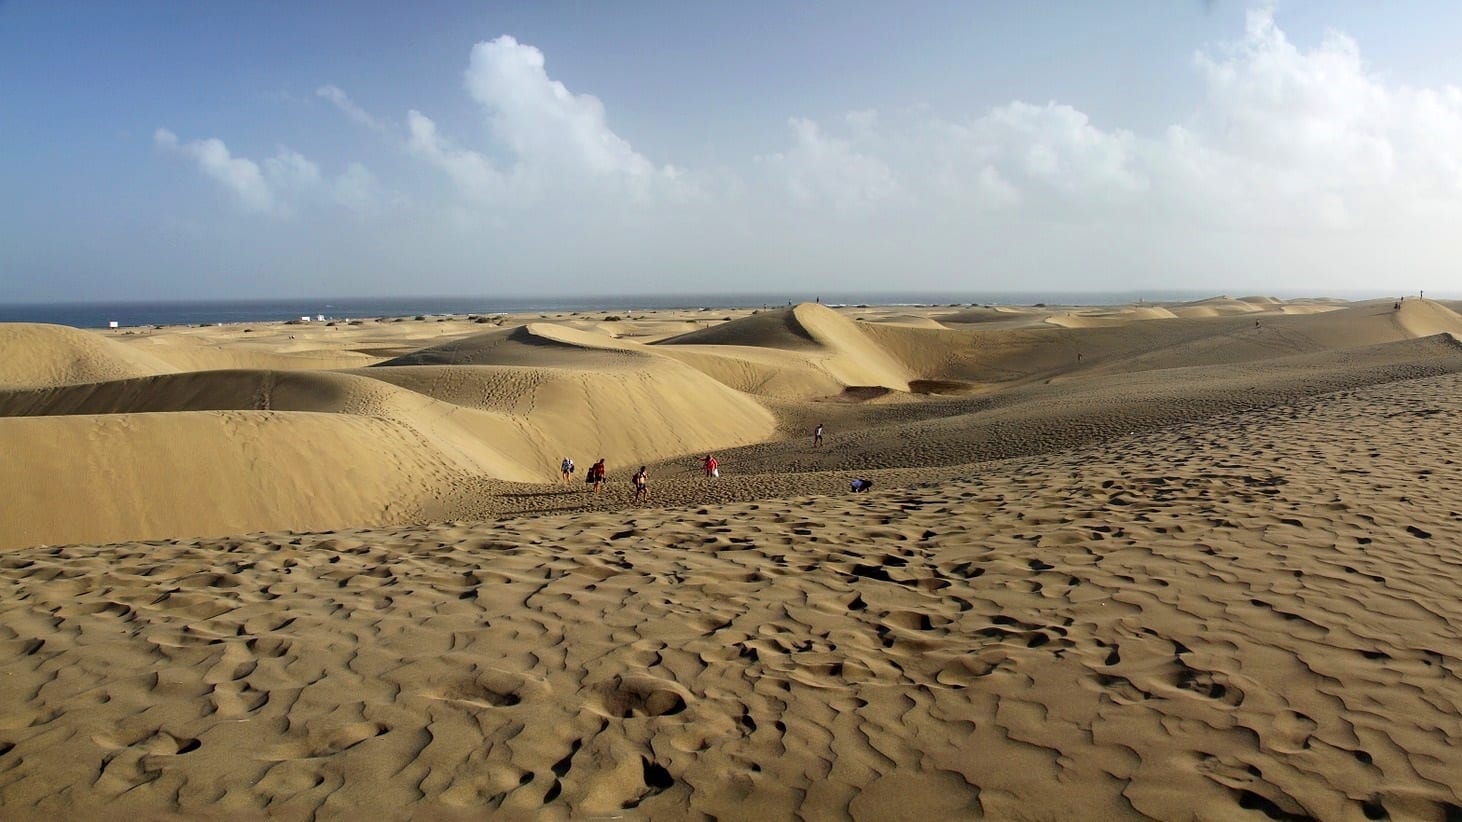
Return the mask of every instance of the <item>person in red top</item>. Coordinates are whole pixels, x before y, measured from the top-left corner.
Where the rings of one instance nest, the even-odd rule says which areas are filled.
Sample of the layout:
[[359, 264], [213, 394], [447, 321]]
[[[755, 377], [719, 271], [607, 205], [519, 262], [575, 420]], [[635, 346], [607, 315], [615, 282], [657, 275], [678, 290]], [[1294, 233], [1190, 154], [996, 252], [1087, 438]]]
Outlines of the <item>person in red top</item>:
[[586, 477], [586, 481], [592, 484], [593, 493], [598, 494], [605, 480], [605, 475], [606, 471], [604, 458], [600, 458], [590, 469]]
[[710, 478], [719, 477], [718, 462], [713, 455], [707, 455], [703, 460], [703, 465], [706, 477]]

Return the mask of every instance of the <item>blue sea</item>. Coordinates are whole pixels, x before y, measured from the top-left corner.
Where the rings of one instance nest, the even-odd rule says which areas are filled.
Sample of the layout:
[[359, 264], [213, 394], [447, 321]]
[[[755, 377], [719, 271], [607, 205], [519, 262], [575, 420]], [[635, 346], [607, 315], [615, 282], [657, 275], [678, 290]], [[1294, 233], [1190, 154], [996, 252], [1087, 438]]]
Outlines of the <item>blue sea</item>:
[[[112, 321], [123, 327], [284, 321], [305, 316], [338, 319], [431, 315], [519, 313], [555, 313], [604, 310], [626, 312], [643, 309], [747, 308], [784, 306], [790, 303], [819, 300], [830, 305], [1036, 305], [1117, 305], [1139, 302], [1184, 302], [1216, 296], [1213, 292], [1157, 290], [1112, 292], [1022, 292], [804, 293], [763, 294], [643, 295], [584, 297], [450, 297], [312, 298], [228, 301], [65, 303], [0, 305], [0, 322], [48, 323], [84, 328], [106, 328]], [[1344, 295], [1347, 300], [1383, 295]]]

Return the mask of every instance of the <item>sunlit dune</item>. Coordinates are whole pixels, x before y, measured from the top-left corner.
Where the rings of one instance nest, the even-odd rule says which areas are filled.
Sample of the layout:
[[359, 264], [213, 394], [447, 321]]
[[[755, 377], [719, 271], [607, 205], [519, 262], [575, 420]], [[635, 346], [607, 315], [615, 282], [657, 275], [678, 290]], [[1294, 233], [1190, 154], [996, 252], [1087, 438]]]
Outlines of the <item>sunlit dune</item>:
[[[0, 647], [0, 814], [6, 818], [369, 817], [388, 807], [417, 818], [1383, 818], [1448, 819], [1462, 809], [1462, 764], [1448, 735], [1462, 698], [1455, 546], [1462, 538], [1462, 457], [1453, 443], [1462, 404], [1462, 319], [1457, 304], [1414, 299], [1349, 303], [1252, 297], [1120, 306], [830, 307], [513, 316], [82, 331], [54, 326], [0, 325]], [[630, 476], [647, 465], [649, 500], [633, 501]], [[601, 456], [609, 475], [597, 494], [584, 475]]]

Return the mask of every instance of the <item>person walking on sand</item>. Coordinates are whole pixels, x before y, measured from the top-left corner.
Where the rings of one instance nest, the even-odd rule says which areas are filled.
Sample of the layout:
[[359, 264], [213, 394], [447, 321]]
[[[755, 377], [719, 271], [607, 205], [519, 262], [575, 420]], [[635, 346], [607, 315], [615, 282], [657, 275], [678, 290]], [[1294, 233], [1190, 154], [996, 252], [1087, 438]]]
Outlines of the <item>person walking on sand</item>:
[[702, 460], [706, 478], [715, 478], [719, 477], [718, 462], [713, 455], [707, 455]]
[[567, 484], [571, 476], [576, 470], [575, 464], [571, 458], [567, 456], [563, 458], [561, 465], [562, 479], [562, 483]]
[[814, 441], [814, 446], [821, 446], [823, 442], [824, 425], [820, 422], [815, 428], [813, 433]]
[[642, 465], [632, 478], [632, 482], [634, 489], [633, 501], [638, 502], [648, 502], [648, 478], [647, 467]]
[[597, 462], [592, 465], [586, 478], [586, 482], [592, 485], [592, 492], [598, 495], [605, 479], [605, 460], [601, 457]]

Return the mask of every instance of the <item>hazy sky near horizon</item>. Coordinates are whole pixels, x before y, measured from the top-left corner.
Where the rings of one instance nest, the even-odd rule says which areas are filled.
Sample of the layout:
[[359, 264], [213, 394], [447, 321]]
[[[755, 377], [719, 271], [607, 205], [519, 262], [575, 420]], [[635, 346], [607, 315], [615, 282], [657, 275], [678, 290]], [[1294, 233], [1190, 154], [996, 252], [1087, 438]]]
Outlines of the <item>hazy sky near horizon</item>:
[[1462, 283], [1462, 17], [1451, 2], [1145, 2], [1012, 4], [991, 2], [617, 3], [68, 3], [0, 1], [0, 302], [281, 296], [516, 295], [854, 291], [1212, 290], [1216, 293], [1456, 292]]

